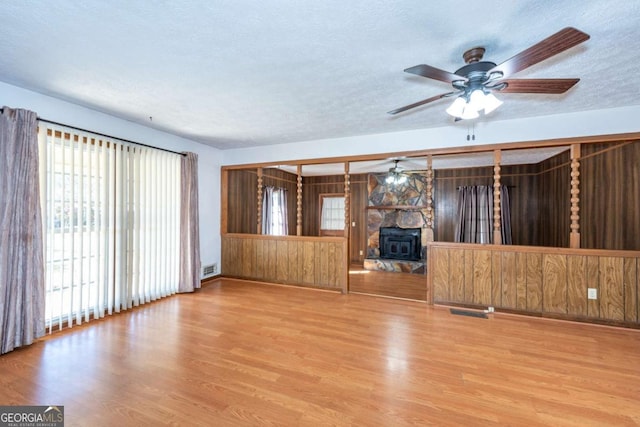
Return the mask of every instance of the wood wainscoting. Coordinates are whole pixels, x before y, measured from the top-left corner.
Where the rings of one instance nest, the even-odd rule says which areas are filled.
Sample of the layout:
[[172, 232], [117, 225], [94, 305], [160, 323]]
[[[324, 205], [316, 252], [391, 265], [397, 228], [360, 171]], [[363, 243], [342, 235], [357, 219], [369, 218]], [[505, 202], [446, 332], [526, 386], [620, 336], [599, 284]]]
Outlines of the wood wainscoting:
[[[558, 318], [616, 324], [639, 328], [640, 252], [581, 249], [468, 244], [436, 242], [428, 244], [428, 278], [434, 303], [480, 306]], [[596, 289], [597, 299], [588, 299], [588, 288]]]
[[224, 234], [222, 238], [222, 272], [224, 276], [309, 287], [338, 290], [347, 293], [348, 255], [348, 240], [344, 237], [275, 236], [248, 234]]

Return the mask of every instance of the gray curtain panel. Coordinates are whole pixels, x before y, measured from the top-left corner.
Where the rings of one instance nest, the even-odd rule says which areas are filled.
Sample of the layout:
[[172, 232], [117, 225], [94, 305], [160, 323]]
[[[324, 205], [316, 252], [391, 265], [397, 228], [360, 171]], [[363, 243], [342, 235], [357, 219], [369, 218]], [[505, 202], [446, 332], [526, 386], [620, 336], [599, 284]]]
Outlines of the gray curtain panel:
[[[458, 190], [457, 220], [455, 234], [455, 242], [476, 243], [483, 243], [481, 244], [493, 243], [493, 186], [462, 186]], [[506, 185], [501, 185], [501, 222], [502, 244], [512, 244], [511, 231], [511, 225], [508, 189]]]
[[199, 213], [198, 190], [198, 158], [196, 153], [187, 152], [181, 159], [181, 199], [180, 222], [180, 269], [179, 292], [193, 292], [195, 288], [200, 288], [200, 271], [201, 267], [199, 235]]
[[31, 111], [10, 109], [4, 106], [0, 119], [0, 355], [19, 347], [28, 345], [45, 334], [45, 293], [44, 270], [43, 230], [40, 201], [38, 151], [37, 128], [37, 114]]
[[511, 220], [510, 213], [510, 203], [508, 187], [505, 185], [501, 185], [501, 224], [502, 244], [512, 244]]

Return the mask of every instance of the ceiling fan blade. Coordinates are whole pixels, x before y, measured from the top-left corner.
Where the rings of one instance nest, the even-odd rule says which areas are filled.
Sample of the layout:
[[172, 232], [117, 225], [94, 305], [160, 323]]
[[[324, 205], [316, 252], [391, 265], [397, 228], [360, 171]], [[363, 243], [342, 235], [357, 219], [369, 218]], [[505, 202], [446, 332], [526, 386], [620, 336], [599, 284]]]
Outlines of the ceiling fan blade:
[[571, 27], [567, 27], [512, 57], [488, 71], [489, 74], [496, 72], [501, 72], [506, 77], [540, 62], [564, 51], [589, 39], [590, 35]]
[[506, 83], [508, 85], [503, 89], [499, 90], [500, 93], [524, 93], [547, 94], [561, 94], [567, 91], [577, 83], [581, 79], [577, 78], [570, 78], [566, 79], [512, 79], [500, 80], [498, 84]]
[[428, 65], [422, 64], [408, 68], [403, 71], [414, 74], [424, 77], [429, 78], [448, 83], [451, 83], [455, 81], [464, 81], [468, 80], [464, 77], [453, 73], [451, 73]]
[[431, 102], [436, 101], [442, 98], [449, 96], [457, 92], [450, 92], [448, 93], [440, 94], [415, 103], [398, 108], [388, 112], [388, 114], [394, 115], [408, 110]]

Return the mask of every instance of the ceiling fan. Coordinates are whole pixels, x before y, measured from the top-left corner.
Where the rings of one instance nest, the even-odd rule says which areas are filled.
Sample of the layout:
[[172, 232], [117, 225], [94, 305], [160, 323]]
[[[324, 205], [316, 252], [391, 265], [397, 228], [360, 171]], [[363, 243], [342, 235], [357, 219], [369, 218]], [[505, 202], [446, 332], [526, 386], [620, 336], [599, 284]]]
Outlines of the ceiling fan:
[[398, 165], [401, 159], [393, 159], [394, 165], [389, 170], [385, 180], [386, 184], [404, 184], [407, 180], [407, 176], [404, 172]]
[[424, 64], [413, 66], [403, 71], [447, 83], [453, 85], [454, 91], [434, 96], [387, 112], [393, 115], [448, 97], [456, 97], [455, 101], [446, 111], [458, 120], [477, 118], [483, 109], [486, 115], [502, 104], [491, 92], [513, 93], [562, 94], [579, 82], [579, 78], [533, 79], [508, 79], [507, 77], [571, 48], [589, 39], [590, 35], [571, 27], [567, 27], [505, 61], [498, 65], [493, 62], [482, 60], [486, 48], [476, 47], [468, 50], [462, 55], [466, 65], [452, 73]]

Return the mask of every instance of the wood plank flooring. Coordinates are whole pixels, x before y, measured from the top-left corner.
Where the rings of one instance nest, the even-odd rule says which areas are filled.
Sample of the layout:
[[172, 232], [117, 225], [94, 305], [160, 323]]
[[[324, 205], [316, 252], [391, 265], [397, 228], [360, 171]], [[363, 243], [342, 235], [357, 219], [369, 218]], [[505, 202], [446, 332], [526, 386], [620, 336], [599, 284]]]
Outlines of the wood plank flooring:
[[421, 301], [426, 301], [427, 295], [427, 275], [403, 273], [365, 270], [362, 266], [355, 265], [351, 265], [349, 269], [349, 292], [376, 295], [389, 297], [409, 299]]
[[631, 426], [640, 424], [640, 331], [519, 316], [498, 313], [485, 319], [450, 314], [449, 309], [417, 302], [223, 279], [212, 283], [196, 293], [172, 297], [52, 336], [26, 348], [0, 356], [0, 405], [49, 404], [65, 405], [66, 426], [194, 425], [237, 426], [275, 425], [284, 426], [406, 426], [410, 425], [461, 426]]

